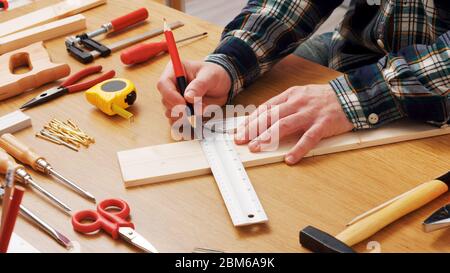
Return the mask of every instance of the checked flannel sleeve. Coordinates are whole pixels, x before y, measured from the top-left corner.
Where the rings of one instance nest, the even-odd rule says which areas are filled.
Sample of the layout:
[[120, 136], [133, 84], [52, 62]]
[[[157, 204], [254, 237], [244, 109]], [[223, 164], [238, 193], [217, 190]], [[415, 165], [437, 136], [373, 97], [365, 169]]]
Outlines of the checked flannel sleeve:
[[[405, 117], [412, 119], [429, 122], [439, 125], [443, 125], [449, 122], [450, 98], [450, 31], [446, 31], [433, 45], [413, 45], [402, 49], [395, 53], [389, 53], [375, 64], [364, 66], [349, 74], [340, 77], [330, 82], [338, 97], [348, 118], [354, 125], [356, 129], [374, 128], [395, 120]], [[377, 116], [375, 120], [371, 116]]]
[[269, 70], [278, 61], [295, 50], [299, 44], [308, 38], [329, 16], [344, 0], [259, 0], [257, 1], [249, 1], [247, 5], [237, 17], [225, 27], [221, 42], [213, 54], [209, 55], [205, 60], [223, 66], [230, 76], [233, 84], [229, 96], [229, 103], [236, 94], [256, 80], [260, 76]]

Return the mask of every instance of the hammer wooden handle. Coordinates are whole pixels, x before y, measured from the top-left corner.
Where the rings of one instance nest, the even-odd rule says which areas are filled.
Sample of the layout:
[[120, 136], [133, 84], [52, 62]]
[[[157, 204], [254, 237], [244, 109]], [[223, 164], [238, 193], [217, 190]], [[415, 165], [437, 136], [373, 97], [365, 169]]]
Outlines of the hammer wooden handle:
[[11, 134], [5, 134], [0, 137], [0, 147], [7, 151], [8, 153], [21, 162], [30, 166], [35, 170], [37, 170], [38, 166], [36, 162], [40, 159], [44, 158], [38, 155], [29, 147], [21, 142], [15, 137]]
[[449, 190], [447, 184], [439, 180], [432, 180], [432, 181], [421, 184], [407, 195], [397, 200], [392, 203], [355, 223], [336, 236], [336, 238], [350, 246], [352, 246], [368, 238], [386, 226], [407, 214], [423, 206]]

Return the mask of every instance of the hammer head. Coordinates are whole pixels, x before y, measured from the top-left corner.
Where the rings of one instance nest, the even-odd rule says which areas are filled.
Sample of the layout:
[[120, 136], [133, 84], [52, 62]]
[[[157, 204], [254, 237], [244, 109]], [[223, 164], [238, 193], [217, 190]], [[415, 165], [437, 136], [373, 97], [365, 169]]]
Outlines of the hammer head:
[[347, 245], [341, 241], [330, 235], [316, 228], [311, 226], [307, 226], [307, 227], [300, 231], [299, 237], [300, 243], [302, 246], [314, 252], [319, 253], [355, 253], [352, 248]]

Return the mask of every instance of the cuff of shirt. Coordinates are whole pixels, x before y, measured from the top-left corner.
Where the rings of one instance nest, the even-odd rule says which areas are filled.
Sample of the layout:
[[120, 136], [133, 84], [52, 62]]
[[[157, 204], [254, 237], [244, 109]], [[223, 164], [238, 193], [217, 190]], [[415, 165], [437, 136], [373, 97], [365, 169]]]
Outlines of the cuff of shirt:
[[367, 129], [372, 128], [376, 128], [390, 122], [405, 117], [392, 94], [388, 85], [384, 79], [380, 69], [379, 69], [376, 64], [365, 67], [354, 72], [334, 79], [330, 83], [336, 94], [349, 121], [353, 123], [355, 130]]
[[232, 99], [243, 89], [243, 83], [239, 76], [236, 69], [235, 68], [232, 58], [224, 54], [211, 54], [206, 57], [204, 61], [214, 63], [221, 66], [226, 70], [229, 75], [231, 79], [231, 88], [229, 92], [227, 104], [231, 104]]
[[212, 62], [222, 66], [230, 75], [232, 82], [232, 87], [229, 94], [229, 104], [232, 98], [234, 97], [247, 86], [256, 80], [260, 73], [260, 71], [257, 58], [252, 48], [243, 40], [232, 36], [228, 36], [223, 38], [221, 42], [214, 52], [205, 59], [205, 61]]

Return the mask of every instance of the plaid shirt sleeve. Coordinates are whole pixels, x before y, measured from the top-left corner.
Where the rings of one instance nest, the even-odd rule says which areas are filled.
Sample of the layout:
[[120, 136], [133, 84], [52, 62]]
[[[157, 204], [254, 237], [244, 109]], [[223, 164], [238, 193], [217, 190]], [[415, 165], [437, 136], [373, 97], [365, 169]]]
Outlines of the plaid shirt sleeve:
[[256, 80], [259, 76], [268, 71], [278, 61], [295, 50], [299, 44], [308, 38], [332, 12], [344, 0], [263, 0], [265, 1], [249, 1], [247, 5], [237, 17], [227, 25], [223, 33], [221, 42], [213, 54], [206, 57], [205, 61], [221, 65], [230, 75], [233, 85], [229, 97], [229, 103], [236, 94]]
[[446, 31], [433, 45], [413, 45], [402, 49], [395, 53], [389, 53], [375, 64], [365, 66], [330, 82], [338, 97], [348, 118], [354, 125], [356, 129], [376, 128], [386, 123], [405, 117], [433, 123], [439, 125], [443, 125], [449, 121], [450, 77], [450, 31]]

